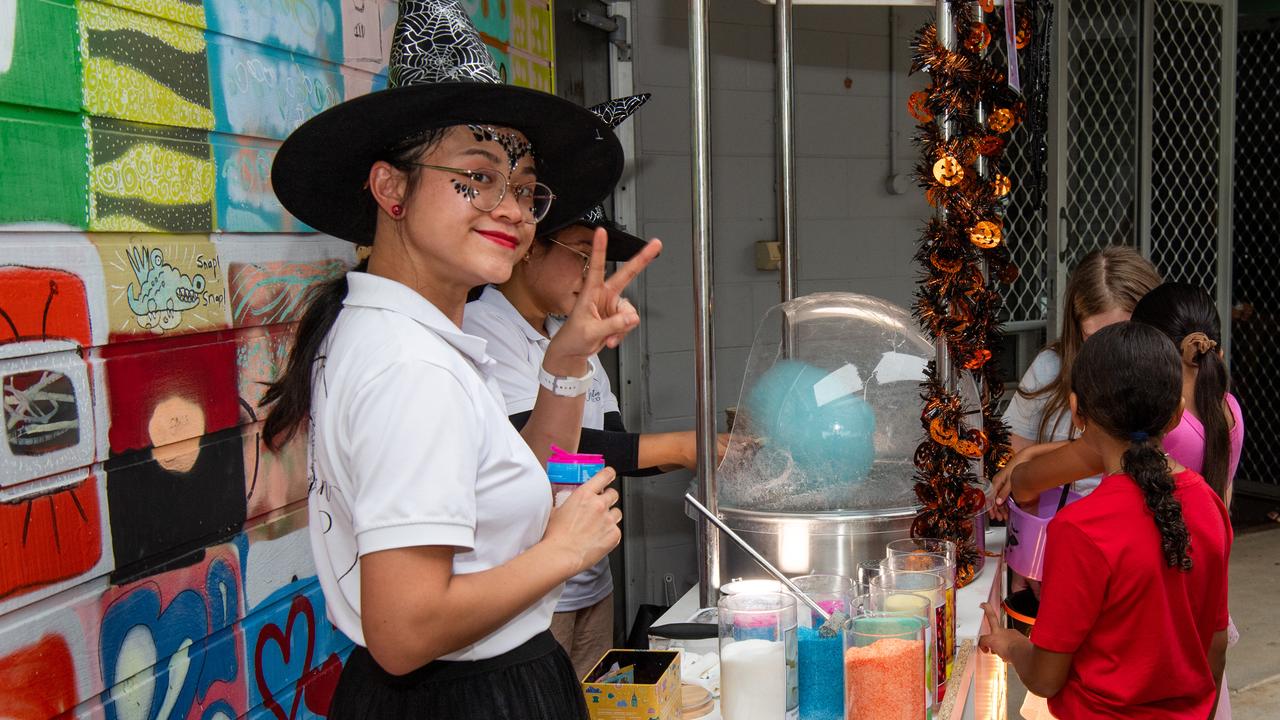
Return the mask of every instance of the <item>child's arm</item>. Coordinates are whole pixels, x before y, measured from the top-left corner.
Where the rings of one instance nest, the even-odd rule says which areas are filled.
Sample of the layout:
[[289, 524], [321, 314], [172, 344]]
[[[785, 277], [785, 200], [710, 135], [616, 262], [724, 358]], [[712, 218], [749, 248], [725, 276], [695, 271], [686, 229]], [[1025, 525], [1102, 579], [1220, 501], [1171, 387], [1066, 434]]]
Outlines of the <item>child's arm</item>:
[[1096, 475], [1104, 471], [1104, 464], [1101, 457], [1083, 441], [1061, 442], [1058, 447], [1046, 452], [1037, 453], [1031, 458], [1014, 466], [1010, 474], [1011, 495], [1017, 503], [1032, 502], [1044, 491]]
[[1224, 629], [1215, 633], [1212, 638], [1208, 655], [1208, 659], [1215, 682], [1217, 688], [1214, 701], [1208, 717], [1212, 720], [1217, 714], [1217, 705], [1220, 700], [1222, 688], [1222, 681], [1225, 668], [1226, 654], [1228, 643], [1228, 631]]
[[989, 652], [993, 652], [1013, 666], [1025, 688], [1041, 697], [1050, 698], [1056, 695], [1066, 682], [1074, 655], [1047, 651], [1033, 645], [1028, 638], [1015, 630], [1004, 628], [996, 611], [988, 603], [982, 603], [987, 622], [992, 631], [979, 637], [979, 648]]
[[1008, 514], [1005, 506], [1006, 500], [1012, 489], [1011, 481], [1016, 468], [1041, 455], [1055, 450], [1065, 445], [1069, 441], [1059, 441], [1048, 443], [1039, 444], [1025, 443], [1013, 443], [1015, 454], [1008, 461], [992, 478], [992, 486], [994, 501], [994, 505], [989, 511], [989, 518], [1002, 521], [1007, 520]]

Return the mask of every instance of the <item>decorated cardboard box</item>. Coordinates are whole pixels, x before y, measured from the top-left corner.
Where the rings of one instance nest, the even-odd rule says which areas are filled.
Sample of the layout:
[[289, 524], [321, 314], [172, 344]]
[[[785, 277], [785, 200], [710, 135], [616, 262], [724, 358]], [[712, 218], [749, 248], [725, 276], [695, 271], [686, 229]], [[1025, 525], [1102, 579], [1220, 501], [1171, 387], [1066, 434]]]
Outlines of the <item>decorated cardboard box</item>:
[[679, 653], [675, 651], [615, 650], [607, 652], [583, 680], [582, 686], [591, 720], [677, 720], [680, 716], [680, 666]]

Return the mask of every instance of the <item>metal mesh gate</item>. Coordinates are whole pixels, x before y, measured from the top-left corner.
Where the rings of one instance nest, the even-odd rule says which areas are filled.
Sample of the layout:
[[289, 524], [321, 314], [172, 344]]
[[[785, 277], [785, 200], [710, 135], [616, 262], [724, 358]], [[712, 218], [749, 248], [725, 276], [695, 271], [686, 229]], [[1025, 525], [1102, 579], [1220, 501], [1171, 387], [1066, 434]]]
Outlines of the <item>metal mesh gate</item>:
[[1151, 224], [1150, 257], [1167, 280], [1185, 282], [1204, 287], [1212, 296], [1217, 294], [1223, 223], [1219, 207], [1223, 30], [1223, 7], [1185, 0], [1155, 0], [1152, 57]]
[[1067, 170], [1066, 175], [1066, 237], [1060, 240], [1064, 248], [1059, 257], [1068, 273], [1088, 251], [1114, 244], [1137, 245], [1137, 215], [1139, 206], [1140, 54], [1140, 3], [1136, 0], [1072, 0], [1069, 5], [1066, 81]]
[[[1012, 133], [1005, 154], [1006, 172], [1014, 181], [1009, 197], [1006, 227], [1012, 231], [1006, 237], [1010, 252], [1020, 272], [1018, 279], [1005, 291], [1002, 321], [1012, 330], [1022, 330], [1043, 325], [1048, 316], [1049, 270], [1047, 259], [1046, 188], [1036, 188], [1036, 154], [1035, 141], [1026, 123], [1020, 123]], [[1006, 62], [1003, 43], [993, 43], [992, 60], [996, 67], [1003, 67]]]
[[1230, 65], [1223, 57], [1233, 50], [1234, 17], [1225, 14], [1231, 0], [1065, 0], [1067, 39], [1059, 53], [1060, 123], [1065, 129], [1063, 187], [1051, 192], [1050, 208], [1061, 207], [1066, 222], [1050, 235], [1051, 252], [1057, 251], [1058, 279], [1063, 281], [1086, 253], [1110, 245], [1134, 245], [1148, 254], [1167, 279], [1193, 282], [1216, 295], [1223, 315], [1229, 310], [1224, 285], [1231, 227], [1227, 220], [1230, 133], [1221, 132], [1230, 110], [1231, 86], [1222, 80]]
[[1280, 29], [1269, 28], [1241, 32], [1238, 36], [1233, 214], [1234, 227], [1232, 301], [1237, 309], [1232, 326], [1231, 366], [1234, 389], [1246, 413], [1247, 432], [1254, 441], [1246, 442], [1236, 481], [1239, 490], [1280, 497], [1280, 476], [1273, 470], [1280, 465], [1280, 448], [1268, 440], [1280, 434], [1280, 414], [1274, 411], [1280, 395], [1280, 359], [1275, 350], [1280, 331], [1280, 217], [1275, 210], [1280, 198], [1280, 181], [1276, 172], [1280, 159]]

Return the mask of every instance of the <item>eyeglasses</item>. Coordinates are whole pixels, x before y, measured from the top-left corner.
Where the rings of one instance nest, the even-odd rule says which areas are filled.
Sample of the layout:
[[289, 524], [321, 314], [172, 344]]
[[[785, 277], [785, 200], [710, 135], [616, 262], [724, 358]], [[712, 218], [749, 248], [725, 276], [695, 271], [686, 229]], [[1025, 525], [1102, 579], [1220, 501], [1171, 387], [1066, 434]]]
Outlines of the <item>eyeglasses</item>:
[[486, 213], [493, 211], [503, 202], [509, 186], [513, 191], [513, 195], [523, 214], [523, 221], [534, 225], [547, 215], [555, 195], [547, 185], [537, 182], [513, 185], [503, 173], [490, 169], [476, 170], [419, 163], [412, 163], [421, 167], [448, 172], [467, 177], [470, 182], [454, 181], [455, 190], [466, 197], [475, 210]]
[[558, 241], [553, 238], [549, 238], [551, 242], [581, 257], [583, 261], [582, 275], [585, 278], [589, 272], [590, 268], [590, 257], [589, 255]]

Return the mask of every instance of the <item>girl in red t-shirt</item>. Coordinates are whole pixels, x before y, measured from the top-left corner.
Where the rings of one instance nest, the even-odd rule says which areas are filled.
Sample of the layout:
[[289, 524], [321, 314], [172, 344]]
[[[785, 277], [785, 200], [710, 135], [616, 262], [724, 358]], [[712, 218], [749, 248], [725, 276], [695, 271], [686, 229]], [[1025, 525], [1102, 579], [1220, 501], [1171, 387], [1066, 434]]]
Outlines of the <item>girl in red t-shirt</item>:
[[[1049, 698], [1049, 709], [1057, 718], [1207, 718], [1212, 715], [1219, 691], [1227, 641], [1227, 563], [1232, 536], [1225, 506], [1199, 475], [1166, 457], [1158, 439], [1178, 422], [1182, 410], [1180, 357], [1168, 337], [1149, 326], [1128, 322], [1102, 329], [1083, 345], [1072, 372], [1071, 409], [1082, 440], [1103, 459], [1107, 470], [1101, 485], [1091, 495], [1061, 510], [1049, 526], [1040, 609], [1030, 640], [1014, 630], [998, 629], [980, 638], [980, 646], [1011, 663], [1029, 691]], [[1002, 625], [994, 608], [984, 604], [990, 628]]]

